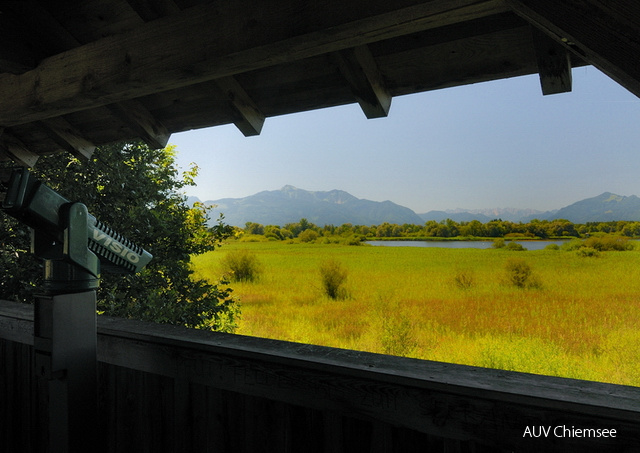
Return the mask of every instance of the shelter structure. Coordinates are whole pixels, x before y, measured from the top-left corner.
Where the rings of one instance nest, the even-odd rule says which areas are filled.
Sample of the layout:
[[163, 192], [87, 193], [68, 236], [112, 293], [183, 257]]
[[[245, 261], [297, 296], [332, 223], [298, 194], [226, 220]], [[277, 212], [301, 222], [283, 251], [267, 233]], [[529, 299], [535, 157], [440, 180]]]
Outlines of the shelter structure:
[[[140, 138], [153, 147], [165, 147], [171, 133], [232, 123], [246, 136], [259, 134], [268, 117], [357, 102], [368, 119], [387, 116], [394, 96], [537, 73], [543, 96], [572, 90], [571, 68], [591, 64], [640, 97], [640, 2], [628, 0], [103, 0], [25, 0], [0, 3], [0, 160], [11, 160], [28, 167], [47, 153], [66, 152], [87, 160], [97, 145]], [[600, 451], [607, 452], [640, 451], [640, 398], [638, 389], [419, 361], [273, 341], [212, 334], [105, 318], [100, 320], [98, 344], [101, 432], [95, 451], [328, 451]], [[48, 433], [38, 431], [48, 399], [33, 379], [33, 318], [28, 306], [0, 303], [0, 441], [11, 451], [46, 451]], [[525, 439], [525, 428], [537, 426], [616, 429], [617, 436], [590, 438], [568, 434]]]
[[627, 0], [414, 0], [290, 1], [125, 0], [51, 1], [26, 0], [1, 3], [0, 21], [4, 34], [0, 49], [0, 151], [3, 156], [31, 166], [40, 154], [66, 150], [86, 159], [95, 145], [139, 137], [155, 148], [164, 145], [172, 132], [232, 123], [246, 136], [259, 134], [267, 117], [358, 102], [367, 118], [387, 116], [393, 96], [529, 74], [539, 73], [543, 94], [571, 91], [571, 67], [593, 64], [635, 94], [640, 95], [639, 35], [640, 7]]

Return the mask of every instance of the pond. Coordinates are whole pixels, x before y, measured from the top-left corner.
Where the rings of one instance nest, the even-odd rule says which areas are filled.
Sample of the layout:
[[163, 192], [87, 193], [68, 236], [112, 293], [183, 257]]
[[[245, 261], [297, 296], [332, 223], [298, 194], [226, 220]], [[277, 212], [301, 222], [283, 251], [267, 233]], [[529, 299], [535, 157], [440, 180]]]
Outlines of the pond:
[[[376, 246], [407, 247], [431, 247], [454, 248], [474, 248], [485, 249], [492, 248], [493, 241], [367, 241], [364, 243]], [[568, 240], [533, 240], [531, 241], [514, 241], [529, 250], [541, 250], [550, 244], [556, 244], [560, 246]]]

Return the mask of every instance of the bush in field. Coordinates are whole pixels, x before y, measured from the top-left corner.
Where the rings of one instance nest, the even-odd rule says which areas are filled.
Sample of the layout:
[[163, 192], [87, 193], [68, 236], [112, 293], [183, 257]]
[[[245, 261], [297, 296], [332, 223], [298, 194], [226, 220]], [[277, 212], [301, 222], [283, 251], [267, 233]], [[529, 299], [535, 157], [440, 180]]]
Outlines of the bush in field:
[[628, 238], [617, 236], [604, 236], [600, 237], [592, 237], [583, 242], [584, 247], [589, 247], [599, 251], [626, 251], [634, 249], [633, 243], [629, 242]]
[[380, 322], [380, 342], [384, 353], [397, 356], [408, 356], [412, 354], [418, 345], [414, 333], [414, 326], [411, 318], [401, 300], [397, 298], [391, 293], [379, 294], [375, 303], [376, 316]]
[[583, 241], [579, 239], [575, 238], [565, 243], [560, 248], [564, 251], [573, 251], [577, 250], [583, 246]]
[[405, 314], [396, 312], [382, 319], [382, 334], [381, 341], [383, 348], [385, 354], [404, 357], [408, 356], [416, 348], [416, 343], [413, 336], [411, 321]]
[[576, 254], [581, 257], [598, 257], [600, 256], [600, 252], [596, 249], [591, 247], [582, 247], [577, 250]]
[[496, 249], [504, 248], [505, 246], [505, 240], [502, 238], [498, 238], [493, 241], [492, 247]]
[[461, 289], [469, 289], [475, 285], [475, 276], [473, 272], [474, 271], [462, 269], [457, 269], [454, 278], [454, 282], [457, 287]]
[[306, 242], [304, 243], [312, 242], [316, 241], [319, 237], [319, 233], [314, 230], [308, 229], [300, 233], [298, 237], [299, 238], [301, 242]]
[[560, 248], [557, 244], [548, 244], [545, 248], [545, 250], [552, 250], [556, 251], [561, 249]]
[[358, 246], [362, 245], [363, 237], [358, 235], [352, 235], [346, 238], [345, 238], [343, 242], [345, 245]]
[[341, 299], [346, 298], [347, 294], [343, 286], [348, 276], [348, 272], [337, 260], [327, 260], [321, 264], [319, 269], [321, 277], [323, 289], [326, 295], [332, 299]]
[[531, 267], [525, 260], [517, 258], [513, 258], [506, 261], [505, 266], [505, 277], [508, 284], [521, 288], [536, 288], [541, 286], [541, 284], [537, 277], [534, 275]]
[[236, 249], [228, 252], [222, 260], [223, 272], [232, 280], [237, 282], [242, 281], [255, 281], [259, 276], [262, 270], [260, 263], [256, 255], [248, 250], [244, 249]]
[[527, 249], [520, 244], [515, 242], [509, 242], [505, 247], [506, 250], [515, 251], [526, 251]]

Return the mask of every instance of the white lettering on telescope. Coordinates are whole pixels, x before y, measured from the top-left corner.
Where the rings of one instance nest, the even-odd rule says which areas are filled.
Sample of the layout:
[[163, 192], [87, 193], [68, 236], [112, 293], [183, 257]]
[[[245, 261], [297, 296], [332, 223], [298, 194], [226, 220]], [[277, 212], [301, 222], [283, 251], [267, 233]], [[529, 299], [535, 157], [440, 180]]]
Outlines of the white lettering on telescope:
[[120, 256], [126, 259], [132, 263], [136, 263], [140, 261], [140, 256], [112, 238], [106, 234], [102, 232], [97, 229], [93, 229], [93, 239], [115, 254]]

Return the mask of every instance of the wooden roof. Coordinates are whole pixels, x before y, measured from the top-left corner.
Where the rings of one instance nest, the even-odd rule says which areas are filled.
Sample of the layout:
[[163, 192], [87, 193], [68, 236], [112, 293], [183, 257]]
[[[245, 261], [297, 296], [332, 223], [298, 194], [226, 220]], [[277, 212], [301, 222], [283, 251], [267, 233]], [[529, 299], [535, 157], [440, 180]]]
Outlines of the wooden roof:
[[139, 137], [154, 147], [164, 146], [172, 132], [233, 123], [246, 135], [259, 134], [266, 117], [357, 102], [368, 118], [386, 116], [393, 96], [528, 74], [539, 73], [544, 95], [571, 90], [571, 67], [592, 64], [640, 97], [640, 2], [629, 0], [100, 0], [25, 0], [0, 2], [0, 128], [0, 160], [12, 159], [30, 167], [41, 154], [65, 150], [87, 158], [96, 145]]

